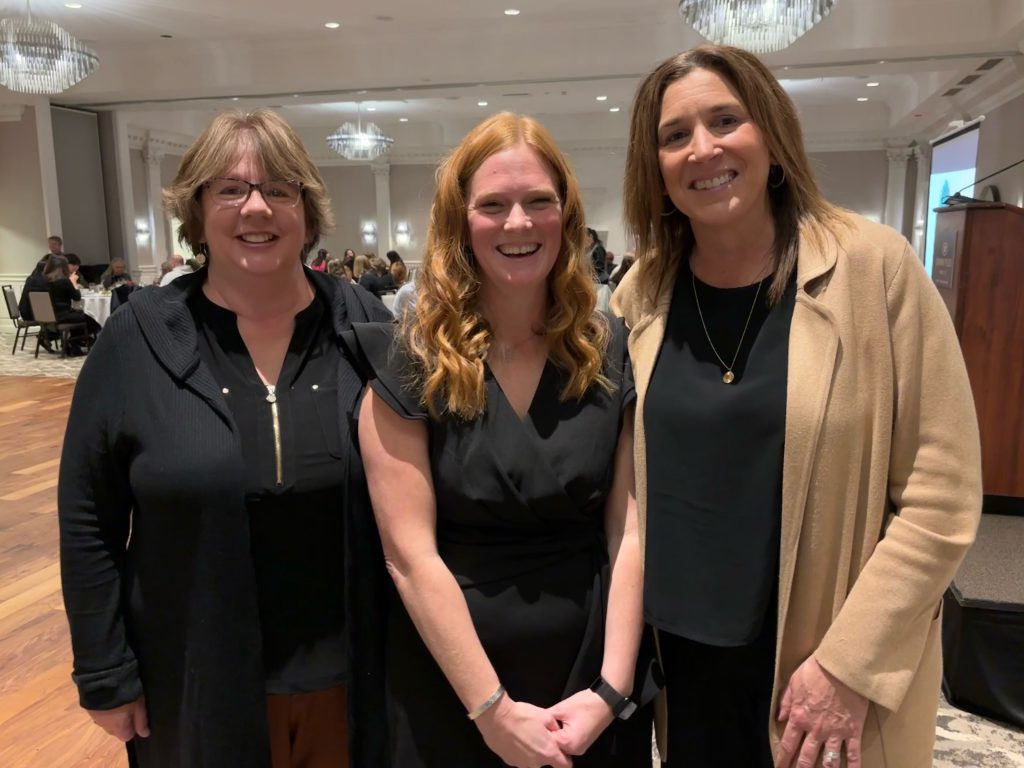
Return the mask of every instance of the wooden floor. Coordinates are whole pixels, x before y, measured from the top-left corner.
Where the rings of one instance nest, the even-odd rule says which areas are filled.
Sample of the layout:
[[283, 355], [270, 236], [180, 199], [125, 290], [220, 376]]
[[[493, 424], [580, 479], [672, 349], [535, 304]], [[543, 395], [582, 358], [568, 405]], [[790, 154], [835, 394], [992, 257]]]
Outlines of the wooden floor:
[[0, 767], [5, 768], [122, 768], [127, 765], [122, 744], [95, 727], [77, 703], [77, 694], [71, 680], [71, 651], [60, 591], [56, 489], [60, 448], [74, 381], [58, 378], [0, 377]]

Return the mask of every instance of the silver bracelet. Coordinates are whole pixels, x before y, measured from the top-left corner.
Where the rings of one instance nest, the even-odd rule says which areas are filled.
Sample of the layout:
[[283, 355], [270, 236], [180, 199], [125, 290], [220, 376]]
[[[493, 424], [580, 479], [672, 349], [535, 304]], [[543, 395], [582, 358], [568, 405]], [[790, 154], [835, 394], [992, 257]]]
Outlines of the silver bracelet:
[[475, 709], [467, 714], [468, 720], [473, 721], [477, 719], [498, 702], [501, 697], [505, 694], [505, 687], [500, 684], [494, 692], [485, 702]]

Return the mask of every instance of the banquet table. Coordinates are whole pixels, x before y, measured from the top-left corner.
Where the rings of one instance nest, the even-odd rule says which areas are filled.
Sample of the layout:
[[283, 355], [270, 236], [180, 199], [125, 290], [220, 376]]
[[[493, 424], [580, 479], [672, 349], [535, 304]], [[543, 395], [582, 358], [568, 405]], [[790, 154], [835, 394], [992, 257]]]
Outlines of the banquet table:
[[104, 325], [111, 312], [111, 297], [110, 293], [101, 293], [95, 292], [89, 293], [82, 291], [82, 311], [87, 315], [97, 321], [101, 327]]

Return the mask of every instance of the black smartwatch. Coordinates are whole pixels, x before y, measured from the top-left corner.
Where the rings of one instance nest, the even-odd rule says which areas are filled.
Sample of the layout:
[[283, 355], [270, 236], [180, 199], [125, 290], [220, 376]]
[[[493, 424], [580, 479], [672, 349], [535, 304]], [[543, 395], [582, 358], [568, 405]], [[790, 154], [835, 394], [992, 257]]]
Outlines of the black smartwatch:
[[621, 694], [600, 676], [598, 677], [589, 689], [594, 692], [610, 707], [615, 717], [622, 720], [626, 720], [633, 714], [637, 707], [636, 703], [626, 696]]

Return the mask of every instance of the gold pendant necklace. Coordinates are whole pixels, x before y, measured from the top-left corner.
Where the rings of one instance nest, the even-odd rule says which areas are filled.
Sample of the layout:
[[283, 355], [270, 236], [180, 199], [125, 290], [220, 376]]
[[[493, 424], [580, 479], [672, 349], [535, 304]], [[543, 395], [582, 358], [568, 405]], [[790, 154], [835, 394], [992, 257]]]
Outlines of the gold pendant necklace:
[[760, 290], [764, 280], [759, 281], [750, 310], [731, 363], [727, 365], [717, 351], [712, 341], [703, 316], [695, 284], [695, 277], [691, 269], [691, 283], [694, 299], [705, 336], [714, 355], [725, 370], [722, 379], [723, 383], [732, 384], [736, 378], [733, 369], [736, 362], [759, 296]]

